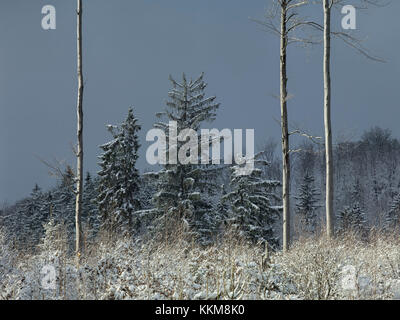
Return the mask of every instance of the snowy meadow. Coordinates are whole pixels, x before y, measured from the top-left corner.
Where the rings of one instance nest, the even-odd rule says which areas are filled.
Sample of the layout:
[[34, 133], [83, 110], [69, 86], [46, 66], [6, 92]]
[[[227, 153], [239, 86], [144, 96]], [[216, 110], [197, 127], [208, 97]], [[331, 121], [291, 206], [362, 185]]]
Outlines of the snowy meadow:
[[[35, 253], [14, 251], [1, 236], [0, 271], [0, 299], [149, 299], [222, 299], [400, 299], [400, 240], [380, 234], [373, 235], [367, 240], [361, 240], [355, 235], [347, 235], [337, 240], [327, 240], [324, 235], [296, 240], [289, 252], [267, 250], [265, 244], [255, 245], [240, 239], [237, 235], [227, 234], [217, 244], [202, 247], [180, 235], [158, 242], [136, 242], [125, 239], [104, 239], [86, 248], [84, 257], [78, 267], [73, 251], [68, 250], [64, 230], [50, 223], [46, 228], [46, 235]], [[41, 271], [45, 265], [55, 266], [54, 288], [45, 288], [46, 275]]]

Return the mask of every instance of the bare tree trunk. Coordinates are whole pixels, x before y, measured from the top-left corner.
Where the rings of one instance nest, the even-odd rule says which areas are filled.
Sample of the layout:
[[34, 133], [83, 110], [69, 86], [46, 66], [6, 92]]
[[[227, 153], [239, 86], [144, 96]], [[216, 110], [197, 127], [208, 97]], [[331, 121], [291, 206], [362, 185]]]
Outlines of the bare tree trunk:
[[324, 0], [323, 4], [324, 8], [324, 86], [324, 115], [325, 137], [325, 146], [326, 168], [326, 224], [328, 237], [332, 237], [334, 233], [333, 195], [333, 179], [332, 146], [331, 114], [331, 89], [330, 66], [331, 35], [331, 0]]
[[82, 108], [83, 96], [83, 88], [82, 61], [82, 0], [77, 0], [77, 63], [78, 85], [77, 112], [77, 138], [78, 142], [77, 149], [77, 155], [76, 186], [76, 199], [75, 212], [76, 238], [75, 249], [78, 260], [81, 253], [81, 228], [80, 221], [82, 205], [83, 169], [83, 112]]
[[281, 39], [280, 46], [280, 94], [281, 116], [282, 142], [282, 162], [283, 166], [282, 173], [283, 221], [283, 251], [288, 251], [290, 244], [290, 198], [289, 200], [290, 192], [290, 172], [289, 149], [288, 119], [287, 110], [287, 64], [286, 66], [288, 40], [287, 35], [287, 1], [285, 0], [281, 4], [281, 30], [280, 35]]

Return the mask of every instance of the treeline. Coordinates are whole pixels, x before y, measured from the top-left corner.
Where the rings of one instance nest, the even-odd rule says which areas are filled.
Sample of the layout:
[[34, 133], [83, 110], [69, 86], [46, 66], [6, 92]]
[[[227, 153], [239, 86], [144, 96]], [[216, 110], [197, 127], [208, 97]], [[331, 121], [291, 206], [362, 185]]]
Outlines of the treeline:
[[[275, 152], [277, 144], [270, 141], [260, 151], [255, 170], [249, 175], [237, 175], [238, 165], [165, 164], [160, 171], [140, 173], [136, 167], [140, 145], [138, 133], [141, 129], [133, 109], [129, 109], [127, 117], [121, 125], [107, 127], [112, 137], [110, 141], [100, 146], [102, 152], [99, 158], [100, 170], [94, 178], [87, 172], [84, 182], [81, 222], [83, 243], [93, 241], [99, 235], [125, 235], [129, 237], [164, 237], [179, 232], [204, 244], [210, 244], [228, 229], [235, 230], [242, 236], [253, 242], [267, 241], [271, 247], [279, 247], [281, 238], [281, 201], [280, 197], [281, 159]], [[375, 127], [365, 132], [358, 141], [340, 141], [334, 147], [335, 178], [337, 189], [334, 201], [337, 223], [337, 232], [350, 231], [366, 236], [372, 227], [392, 230], [398, 226], [400, 221], [400, 142], [391, 136], [390, 131]], [[72, 249], [75, 231], [75, 180], [73, 170], [68, 166], [62, 174], [56, 187], [46, 192], [36, 185], [28, 197], [1, 211], [1, 222], [11, 240], [21, 248], [32, 247], [39, 243], [45, 232], [44, 225], [49, 222], [63, 225], [67, 231]], [[308, 141], [297, 147], [291, 159], [292, 174], [291, 187], [291, 199], [294, 236], [315, 234], [324, 229], [325, 165], [323, 145]], [[204, 91], [206, 86], [202, 75], [194, 81], [188, 81], [184, 75], [181, 83], [171, 79], [172, 86], [166, 111], [157, 115], [162, 119], [154, 125], [168, 133], [169, 120], [176, 120], [179, 128], [191, 128], [199, 132], [202, 121], [212, 121], [216, 117], [219, 104], [215, 103], [215, 97], [206, 98]]]
[[[254, 242], [267, 241], [272, 246], [278, 245], [278, 235], [275, 229], [275, 222], [279, 219], [280, 201], [278, 194], [280, 182], [276, 179], [271, 179], [266, 175], [268, 163], [262, 159], [256, 159], [254, 171], [247, 175], [240, 174], [241, 165], [188, 164], [166, 164], [157, 172], [148, 172], [140, 174], [136, 167], [140, 145], [138, 137], [138, 133], [141, 128], [134, 114], [133, 109], [129, 109], [127, 119], [120, 125], [107, 127], [112, 137], [110, 141], [100, 146], [102, 153], [99, 157], [100, 170], [94, 179], [88, 172], [84, 183], [81, 221], [82, 225], [82, 240], [87, 241], [95, 238], [99, 233], [106, 236], [123, 235], [131, 237], [149, 235], [153, 238], [170, 236], [180, 232], [202, 244], [210, 244], [224, 230], [228, 228], [234, 230], [244, 237]], [[75, 184], [76, 180], [72, 169], [68, 167], [62, 174], [58, 185], [52, 190], [44, 192], [37, 186], [32, 190], [31, 196], [4, 210], [2, 214], [2, 223], [8, 231], [8, 235], [21, 246], [31, 246], [38, 243], [44, 232], [43, 225], [50, 221], [65, 225], [72, 243], [74, 236]], [[178, 133], [183, 129], [190, 128], [197, 132], [199, 147], [201, 142], [200, 129], [204, 122], [211, 122], [216, 118], [219, 105], [216, 101], [216, 97], [206, 97], [205, 92], [206, 84], [203, 80], [203, 74], [195, 80], [188, 80], [183, 73], [182, 81], [178, 82], [171, 78], [172, 88], [168, 95], [169, 99], [165, 111], [157, 114], [160, 120], [153, 126], [162, 130], [168, 135], [172, 121], [176, 122]], [[186, 142], [179, 141], [177, 146], [179, 151]], [[167, 150], [170, 158], [172, 150]]]
[[[334, 201], [338, 232], [351, 229], [364, 233], [372, 227], [381, 228], [386, 230], [398, 227], [400, 220], [400, 142], [391, 136], [391, 131], [375, 127], [363, 133], [358, 141], [338, 141], [333, 148], [335, 182], [336, 190]], [[294, 175], [292, 193], [295, 199], [294, 211], [300, 219], [312, 230], [323, 221], [325, 178], [325, 171], [323, 146], [309, 142], [298, 147], [299, 152], [292, 158]], [[300, 225], [304, 223], [296, 222]]]
[[[140, 144], [138, 138], [140, 127], [132, 109], [127, 118], [120, 126], [108, 126], [113, 140], [101, 146], [100, 171], [94, 179], [88, 178], [83, 188], [83, 98], [84, 86], [82, 66], [82, 0], [77, 0], [77, 72], [78, 80], [76, 170], [68, 168], [63, 171], [59, 186], [49, 192], [44, 192], [35, 186], [32, 196], [1, 212], [2, 222], [19, 244], [35, 244], [43, 232], [43, 222], [64, 223], [69, 235], [75, 234], [75, 250], [78, 260], [81, 255], [82, 238], [91, 239], [100, 234], [134, 236], [148, 234], [152, 237], [174, 235], [178, 230], [203, 244], [208, 244], [225, 229], [235, 230], [241, 236], [255, 242], [266, 242], [277, 247], [280, 237], [284, 251], [289, 250], [292, 234], [317, 233], [324, 221], [327, 235], [331, 239], [335, 232], [351, 229], [365, 235], [370, 226], [389, 228], [397, 226], [399, 206], [398, 142], [385, 130], [375, 129], [368, 132], [357, 142], [343, 142], [333, 145], [331, 113], [332, 82], [331, 77], [331, 40], [337, 37], [361, 54], [374, 61], [384, 61], [368, 52], [351, 33], [331, 31], [332, 10], [341, 5], [338, 1], [322, 0], [323, 23], [303, 15], [315, 2], [296, 0], [272, 1], [270, 9], [260, 24], [279, 38], [280, 73], [279, 78], [282, 140], [281, 164], [271, 157], [272, 150], [264, 150], [257, 159], [257, 168], [248, 176], [239, 175], [240, 166], [220, 166], [204, 164], [166, 164], [157, 172], [140, 174], [136, 167]], [[324, 145], [303, 145], [294, 154], [290, 140], [291, 132], [287, 105], [289, 100], [287, 64], [289, 45], [298, 42], [309, 45], [323, 42], [324, 124]], [[153, 126], [168, 134], [171, 121], [177, 124], [177, 132], [189, 128], [196, 132], [198, 141], [200, 128], [204, 122], [213, 122], [219, 107], [215, 97], [206, 97], [204, 92], [206, 85], [202, 76], [189, 82], [184, 75], [180, 83], [171, 78], [172, 87], [165, 110], [158, 114], [160, 121]], [[381, 1], [357, 0], [359, 6], [378, 5]], [[275, 228], [279, 218], [282, 231]], [[325, 219], [320, 214], [323, 207]]]

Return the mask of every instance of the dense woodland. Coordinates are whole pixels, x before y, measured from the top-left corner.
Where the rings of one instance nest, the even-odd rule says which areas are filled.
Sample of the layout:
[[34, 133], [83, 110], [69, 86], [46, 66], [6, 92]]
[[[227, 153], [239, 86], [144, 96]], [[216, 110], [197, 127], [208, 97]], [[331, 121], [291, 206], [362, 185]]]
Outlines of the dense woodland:
[[[276, 148], [278, 144], [271, 140], [267, 141], [259, 153], [264, 161], [250, 176], [235, 176], [235, 165], [210, 165], [206, 168], [202, 165], [169, 165], [157, 172], [139, 173], [136, 167], [140, 145], [137, 136], [140, 126], [131, 108], [124, 122], [119, 125], [107, 126], [112, 139], [100, 147], [99, 164], [101, 168], [96, 174], [87, 173], [84, 182], [82, 221], [85, 242], [94, 241], [99, 233], [122, 233], [134, 238], [165, 236], [166, 232], [174, 232], [177, 225], [182, 225], [187, 234], [203, 245], [211, 244], [228, 228], [235, 228], [246, 238], [254, 242], [266, 241], [274, 248], [280, 248], [281, 201], [280, 196], [281, 160]], [[375, 127], [367, 131], [356, 141], [338, 141], [334, 148], [335, 178], [337, 189], [335, 201], [337, 232], [353, 230], [366, 235], [371, 229], [392, 230], [398, 226], [400, 219], [400, 142], [387, 130]], [[45, 233], [45, 225], [52, 222], [64, 225], [68, 232], [71, 250], [74, 242], [74, 182], [72, 169], [67, 166], [59, 180], [57, 186], [50, 190], [42, 190], [39, 185], [34, 186], [30, 195], [14, 204], [3, 208], [1, 212], [1, 224], [9, 239], [23, 249], [38, 245]], [[291, 159], [293, 173], [291, 183], [291, 196], [294, 237], [304, 234], [319, 234], [324, 228], [324, 204], [325, 176], [323, 147], [318, 143], [306, 141], [297, 147]]]
[[[30, 196], [2, 210], [0, 241], [2, 251], [0, 257], [0, 299], [390, 299], [400, 297], [400, 284], [398, 277], [400, 258], [397, 226], [400, 214], [400, 175], [399, 168], [400, 144], [388, 131], [376, 127], [366, 131], [358, 141], [337, 142], [334, 149], [336, 177], [339, 185], [335, 201], [337, 229], [335, 240], [329, 240], [323, 235], [325, 226], [323, 205], [324, 189], [324, 161], [321, 146], [310, 143], [300, 144], [291, 164], [295, 173], [292, 178], [293, 243], [289, 252], [281, 252], [281, 229], [280, 184], [281, 164], [274, 141], [266, 143], [262, 154], [268, 165], [248, 176], [236, 177], [234, 166], [218, 167], [218, 174], [209, 189], [196, 192], [194, 178], [184, 183], [188, 194], [195, 194], [182, 199], [182, 191], [174, 193], [172, 202], [159, 202], [163, 192], [175, 190], [173, 178], [161, 180], [165, 170], [139, 174], [135, 168], [120, 166], [125, 159], [136, 159], [138, 141], [134, 137], [139, 127], [131, 109], [123, 125], [109, 127], [113, 139], [101, 146], [100, 164], [101, 169], [96, 176], [87, 173], [84, 184], [82, 225], [83, 233], [83, 257], [77, 267], [74, 257], [74, 199], [72, 173], [68, 167], [56, 187], [50, 190], [43, 190], [35, 185]], [[343, 267], [352, 266], [359, 277], [355, 290], [343, 290], [341, 283]], [[43, 267], [48, 265], [55, 266], [57, 287], [53, 290], [44, 289], [39, 283], [44, 280]], [[202, 200], [208, 203], [197, 211], [193, 207]], [[135, 188], [130, 191], [124, 191], [124, 181]], [[107, 173], [119, 178], [117, 182], [108, 180]], [[197, 180], [211, 171], [196, 175]], [[121, 148], [125, 146], [129, 156]]]

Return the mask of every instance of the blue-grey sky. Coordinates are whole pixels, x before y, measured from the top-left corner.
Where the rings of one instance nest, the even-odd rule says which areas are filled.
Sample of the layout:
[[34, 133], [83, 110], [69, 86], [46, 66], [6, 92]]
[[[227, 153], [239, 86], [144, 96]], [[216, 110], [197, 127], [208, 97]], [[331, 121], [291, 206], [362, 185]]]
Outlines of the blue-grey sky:
[[[124, 119], [130, 106], [134, 106], [135, 113], [143, 127], [140, 167], [146, 168], [144, 156], [147, 145], [143, 138], [156, 119], [154, 114], [162, 109], [170, 86], [168, 75], [179, 78], [184, 71], [191, 78], [203, 72], [208, 83], [207, 94], [216, 96], [221, 105], [214, 128], [255, 128], [256, 145], [271, 137], [279, 141], [280, 129], [276, 121], [280, 116], [279, 103], [275, 96], [279, 95], [279, 42], [277, 38], [265, 32], [248, 18], [262, 18], [270, 0], [133, 0], [84, 0], [84, 76], [85, 80], [84, 107], [85, 126], [84, 131], [85, 171], [97, 172], [98, 146], [110, 139], [104, 124], [118, 124]], [[56, 158], [75, 165], [71, 149], [76, 140], [76, 21], [74, 0], [1, 0], [0, 6], [0, 201], [13, 201], [29, 194], [35, 182], [45, 188], [55, 184], [55, 180], [37, 157], [48, 160]], [[399, 79], [400, 73], [399, 42], [400, 25], [398, 21], [400, 1], [395, 0], [386, 8], [373, 9], [357, 14], [357, 36], [365, 40], [364, 45], [387, 60], [387, 64], [375, 63], [367, 60], [339, 42], [334, 42], [332, 57], [333, 98], [332, 103], [334, 137], [354, 138], [373, 125], [391, 129], [395, 137], [400, 137], [400, 100]], [[289, 119], [291, 123], [316, 135], [323, 134], [322, 83], [322, 56], [320, 47], [304, 48], [292, 46], [289, 50], [289, 91], [293, 97], [289, 102]], [[57, 29], [45, 31], [41, 28], [42, 7], [48, 4], [55, 6], [57, 15]], [[307, 13], [320, 22], [322, 17], [320, 5]], [[334, 29], [340, 29], [341, 16], [336, 13], [332, 22]]]

